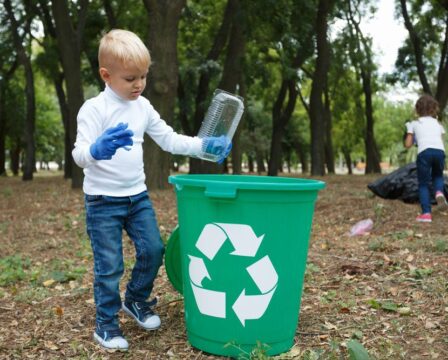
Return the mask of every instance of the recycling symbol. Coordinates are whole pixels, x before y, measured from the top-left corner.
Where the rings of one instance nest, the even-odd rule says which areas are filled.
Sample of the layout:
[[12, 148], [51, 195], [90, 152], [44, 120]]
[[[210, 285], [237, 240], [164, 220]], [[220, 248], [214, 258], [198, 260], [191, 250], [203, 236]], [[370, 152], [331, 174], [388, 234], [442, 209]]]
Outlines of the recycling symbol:
[[[212, 223], [205, 225], [196, 243], [196, 248], [207, 258], [212, 261], [226, 240], [230, 241], [235, 250], [229, 255], [234, 256], [255, 257], [265, 235], [257, 237], [251, 226], [243, 224]], [[245, 287], [236, 299], [228, 299], [233, 302], [232, 309], [244, 327], [246, 320], [255, 320], [261, 318], [265, 313], [276, 290], [278, 281], [278, 275], [268, 255], [266, 255], [245, 268], [261, 293], [247, 296]], [[206, 278], [212, 281], [203, 258], [188, 255], [190, 260], [189, 265], [189, 276], [195, 300], [200, 312], [205, 315], [221, 318], [226, 318], [226, 306], [227, 296], [225, 291], [218, 291], [206, 289], [202, 285], [202, 281]]]

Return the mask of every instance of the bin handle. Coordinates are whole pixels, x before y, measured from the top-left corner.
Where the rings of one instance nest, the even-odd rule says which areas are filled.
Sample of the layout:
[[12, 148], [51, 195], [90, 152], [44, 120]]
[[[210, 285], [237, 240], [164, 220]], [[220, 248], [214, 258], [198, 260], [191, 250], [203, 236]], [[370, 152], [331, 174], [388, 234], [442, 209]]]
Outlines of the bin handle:
[[205, 196], [213, 198], [220, 198], [231, 199], [236, 198], [237, 193], [237, 189], [234, 187], [226, 187], [221, 185], [217, 186], [209, 185], [206, 188], [204, 192]]

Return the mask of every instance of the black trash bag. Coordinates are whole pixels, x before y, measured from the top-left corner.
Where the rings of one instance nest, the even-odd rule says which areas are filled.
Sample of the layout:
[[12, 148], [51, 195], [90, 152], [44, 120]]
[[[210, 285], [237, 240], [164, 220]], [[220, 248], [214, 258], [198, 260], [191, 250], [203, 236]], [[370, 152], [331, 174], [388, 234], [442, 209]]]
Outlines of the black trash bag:
[[[416, 163], [414, 162], [402, 167], [385, 176], [378, 179], [367, 185], [368, 188], [376, 195], [385, 199], [398, 199], [406, 203], [418, 203], [419, 201], [418, 187], [417, 168]], [[445, 182], [444, 190], [445, 196], [447, 196], [448, 186], [448, 178], [444, 175], [444, 184]], [[432, 195], [432, 203], [435, 204], [435, 199], [431, 183], [430, 186], [430, 191]]]

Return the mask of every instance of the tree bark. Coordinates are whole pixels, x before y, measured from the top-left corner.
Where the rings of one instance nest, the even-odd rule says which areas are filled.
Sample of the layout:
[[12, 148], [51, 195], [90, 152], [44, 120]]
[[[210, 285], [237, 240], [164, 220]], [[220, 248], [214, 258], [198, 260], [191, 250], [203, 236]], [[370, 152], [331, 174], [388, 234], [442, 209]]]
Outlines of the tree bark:
[[20, 167], [20, 158], [21, 148], [20, 144], [21, 142], [20, 138], [16, 138], [14, 143], [11, 147], [10, 160], [11, 158], [10, 169], [14, 176], [18, 176]]
[[423, 60], [423, 51], [421, 41], [411, 21], [408, 13], [406, 4], [406, 0], [400, 0], [401, 9], [406, 29], [408, 30], [410, 38], [414, 51], [415, 58], [417, 70], [418, 75], [422, 86], [425, 93], [432, 94], [432, 92], [427, 79], [425, 71], [425, 66]]
[[[70, 159], [72, 155], [71, 154], [71, 148], [72, 144], [70, 143], [69, 118], [70, 111], [66, 99], [65, 92], [63, 86], [64, 76], [62, 72], [53, 80], [58, 100], [60, 110], [61, 114], [61, 118], [64, 129], [64, 145], [65, 143], [64, 152], [64, 159]], [[64, 161], [64, 178], [68, 179], [72, 177], [72, 169], [73, 161]]]
[[[218, 88], [232, 93], [236, 93], [240, 90], [245, 89], [245, 87], [240, 85], [243, 79], [242, 68], [244, 57], [246, 43], [244, 31], [245, 16], [238, 0], [238, 9], [233, 20], [223, 71], [222, 77], [220, 82]], [[244, 115], [240, 122], [238, 128], [233, 138], [232, 157], [232, 166], [234, 174], [241, 174], [241, 166], [242, 154], [239, 139], [240, 133], [244, 119]]]
[[[172, 124], [174, 116], [174, 110], [177, 91], [178, 81], [177, 36], [179, 22], [182, 10], [186, 4], [186, 0], [143, 0], [149, 17], [149, 27], [147, 37], [147, 44], [151, 53], [153, 64], [149, 73], [149, 84], [145, 93], [161, 116], [168, 124]], [[168, 184], [167, 180], [170, 172], [170, 155], [159, 148], [149, 137], [145, 135], [144, 152], [144, 160], [146, 179], [146, 183], [149, 189], [157, 189], [166, 188]]]
[[[52, 78], [58, 100], [62, 123], [64, 130], [64, 175], [65, 179], [72, 179], [72, 165], [75, 163], [70, 159], [72, 158], [71, 151], [72, 145], [70, 142], [70, 131], [69, 127], [70, 121], [70, 113], [64, 88], [64, 73], [59, 71], [59, 67], [55, 66], [52, 70], [50, 75]], [[43, 0], [39, 0], [39, 6], [37, 7], [37, 11], [40, 15], [44, 27], [45, 37], [52, 38], [56, 43], [57, 39], [57, 36], [54, 24], [52, 19], [51, 14], [46, 2]], [[46, 51], [51, 52], [54, 50], [50, 47], [53, 45], [48, 46], [44, 40], [43, 45]], [[59, 52], [57, 62], [62, 63], [60, 54]]]
[[0, 81], [0, 176], [7, 176], [6, 169], [6, 145], [5, 141], [6, 135], [6, 121], [4, 105], [5, 105], [5, 90], [4, 81], [2, 78]]
[[[29, 58], [23, 45], [22, 40], [19, 34], [19, 26], [14, 14], [10, 0], [5, 0], [4, 5], [8, 15], [11, 25], [13, 41], [17, 54], [19, 62], [24, 68], [26, 83], [25, 89], [26, 101], [26, 117], [24, 131], [25, 157], [22, 180], [33, 180], [33, 173], [35, 169], [35, 140], [34, 136], [35, 130], [35, 124], [36, 110], [35, 101], [34, 76], [30, 58]], [[29, 29], [24, 32], [27, 34]]]
[[[71, 18], [67, 0], [60, 0], [58, 1], [52, 1], [52, 7], [58, 46], [63, 68], [67, 93], [67, 100], [69, 116], [69, 125], [68, 123], [69, 133], [68, 140], [71, 150], [76, 140], [77, 126], [77, 114], [84, 101], [81, 71], [81, 43], [87, 12], [88, 0], [81, 0], [78, 2], [79, 6], [78, 21], [77, 27], [75, 28]], [[72, 188], [81, 188], [83, 183], [83, 171], [74, 162], [72, 156], [70, 156], [64, 160], [71, 162]]]
[[335, 163], [333, 146], [332, 135], [332, 124], [331, 103], [330, 96], [328, 88], [328, 83], [325, 86], [324, 106], [325, 114], [325, 162], [327, 166], [327, 170], [329, 174], [335, 174]]
[[442, 113], [446, 106], [448, 101], [448, 13], [445, 22], [445, 36], [444, 41], [442, 46], [441, 55], [437, 77], [437, 82], [436, 99], [438, 100], [441, 112]]
[[329, 65], [329, 46], [327, 38], [327, 29], [328, 31], [327, 17], [333, 5], [333, 0], [319, 0], [316, 22], [316, 34], [317, 56], [311, 91], [309, 108], [310, 112], [311, 128], [311, 174], [321, 176], [325, 175], [325, 156], [324, 152], [325, 136], [325, 110], [322, 98], [325, 84], [327, 80]]
[[354, 18], [350, 2], [349, 5], [349, 20], [351, 25], [354, 29], [354, 34], [352, 30], [351, 30], [356, 46], [357, 52], [362, 55], [362, 60], [354, 61], [361, 79], [365, 105], [364, 107], [364, 111], [366, 119], [365, 142], [366, 165], [365, 172], [366, 174], [373, 173], [381, 173], [380, 160], [380, 156], [375, 139], [374, 132], [374, 122], [372, 98], [372, 75], [374, 67], [372, 60], [372, 54], [370, 46], [366, 39], [363, 35], [358, 22]]
[[13, 75], [16, 70], [18, 65], [18, 62], [16, 58], [8, 70], [2, 69], [1, 73], [2, 75], [0, 79], [0, 176], [6, 176], [6, 145], [7, 115], [6, 111], [5, 106], [6, 99], [5, 98], [9, 80]]
[[[273, 126], [270, 151], [270, 154], [268, 166], [268, 176], [277, 176], [279, 171], [282, 167], [282, 141], [284, 136], [285, 128], [294, 110], [298, 94], [295, 77], [283, 80], [276, 100], [274, 104], [272, 112]], [[283, 110], [283, 105], [285, 101], [286, 97], [288, 97], [288, 100]]]
[[365, 101], [366, 128], [365, 141], [366, 163], [365, 174], [374, 173], [381, 173], [380, 160], [379, 152], [377, 146], [374, 135], [374, 125], [373, 110], [372, 101], [371, 78], [370, 73], [368, 73], [361, 69], [361, 75]]
[[[228, 41], [228, 48], [222, 78], [218, 88], [231, 92], [235, 92], [236, 85], [242, 74], [229, 74], [233, 71], [241, 72], [241, 66], [239, 57], [244, 53], [245, 42], [242, 29], [241, 24], [235, 24], [235, 19], [242, 17], [237, 15], [241, 11], [239, 0], [229, 0], [227, 4], [221, 25], [216, 35], [212, 46], [205, 61], [217, 61]], [[197, 134], [204, 119], [207, 108], [206, 100], [209, 91], [210, 75], [208, 71], [204, 71], [200, 75], [195, 103], [195, 112], [193, 118], [193, 135]], [[190, 158], [190, 173], [222, 173], [225, 166], [199, 159]], [[238, 153], [238, 130], [234, 137], [233, 143], [232, 160], [235, 153], [235, 147]], [[241, 172], [238, 166], [237, 164], [237, 171]]]

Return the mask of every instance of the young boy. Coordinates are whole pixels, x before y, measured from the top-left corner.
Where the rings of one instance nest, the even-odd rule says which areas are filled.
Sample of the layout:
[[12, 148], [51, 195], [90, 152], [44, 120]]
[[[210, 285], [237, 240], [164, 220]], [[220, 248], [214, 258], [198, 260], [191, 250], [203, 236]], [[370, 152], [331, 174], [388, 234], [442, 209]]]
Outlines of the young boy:
[[[99, 72], [106, 85], [104, 91], [94, 98], [87, 100], [79, 111], [76, 143], [72, 154], [76, 164], [85, 169], [84, 185], [87, 232], [90, 238], [94, 259], [94, 295], [96, 307], [96, 327], [93, 339], [105, 348], [127, 350], [128, 343], [120, 330], [117, 314], [121, 308], [146, 330], [159, 329], [161, 322], [159, 316], [152, 311], [157, 299], [148, 302], [158, 270], [162, 263], [164, 248], [159, 232], [155, 214], [146, 190], [143, 163], [143, 143], [145, 132], [164, 150], [175, 154], [196, 155], [203, 149], [224, 159], [230, 151], [231, 143], [220, 138], [201, 139], [177, 134], [163, 121], [147, 99], [140, 96], [146, 85], [146, 78], [151, 61], [149, 52], [143, 43], [134, 33], [123, 30], [112, 30], [101, 39], [99, 47]], [[119, 282], [124, 270], [122, 250], [122, 232], [124, 228], [136, 248], [136, 262], [126, 289], [124, 303], [120, 299]]]
[[432, 181], [435, 193], [436, 200], [439, 207], [448, 207], [446, 199], [444, 195], [444, 182], [443, 173], [445, 162], [445, 155], [443, 139], [443, 135], [445, 131], [443, 127], [436, 118], [438, 116], [439, 108], [438, 102], [430, 95], [423, 95], [417, 101], [415, 107], [416, 112], [419, 117], [417, 120], [406, 123], [407, 134], [405, 140], [405, 146], [408, 148], [412, 146], [415, 140], [418, 146], [417, 165], [417, 171], [419, 196], [422, 212], [415, 220], [419, 222], [432, 222], [431, 205], [431, 199], [429, 185]]

